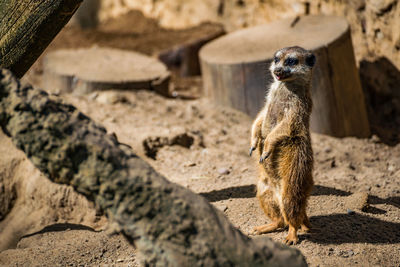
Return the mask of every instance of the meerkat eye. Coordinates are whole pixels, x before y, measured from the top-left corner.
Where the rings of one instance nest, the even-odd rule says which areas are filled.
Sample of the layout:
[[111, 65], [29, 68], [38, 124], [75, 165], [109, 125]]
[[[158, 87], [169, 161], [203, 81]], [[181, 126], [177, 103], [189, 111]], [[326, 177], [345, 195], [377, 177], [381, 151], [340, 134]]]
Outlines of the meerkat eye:
[[279, 58], [275, 56], [274, 59], [274, 63], [278, 63], [279, 62]]
[[284, 63], [284, 65], [291, 66], [297, 65], [299, 61], [297, 58], [293, 58], [289, 57], [291, 58], [287, 58]]

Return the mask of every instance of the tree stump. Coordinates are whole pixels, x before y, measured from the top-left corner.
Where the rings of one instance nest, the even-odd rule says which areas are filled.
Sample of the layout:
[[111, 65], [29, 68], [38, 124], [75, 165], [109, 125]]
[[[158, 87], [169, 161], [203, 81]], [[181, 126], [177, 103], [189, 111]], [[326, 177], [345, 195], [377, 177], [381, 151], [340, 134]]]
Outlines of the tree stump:
[[147, 89], [154, 90], [163, 95], [168, 95], [168, 87], [170, 74], [165, 65], [156, 59], [134, 52], [108, 48], [104, 48], [92, 47], [94, 48], [82, 49], [60, 50], [47, 54], [44, 59], [44, 88], [48, 90], [56, 89], [62, 92], [72, 92], [75, 94], [84, 94], [92, 92], [96, 90], [119, 89]]
[[237, 31], [217, 39], [204, 46], [200, 51], [200, 55], [205, 95], [218, 103], [236, 108], [254, 117], [263, 106], [268, 88], [273, 79], [268, 69], [275, 51], [284, 47], [297, 45], [313, 51], [317, 57], [312, 84], [313, 111], [311, 117], [311, 131], [339, 137], [349, 136], [366, 137], [370, 135], [370, 131], [362, 89], [355, 61], [349, 25], [344, 18], [329, 16], [306, 16], [293, 19], [285, 19], [268, 24]]

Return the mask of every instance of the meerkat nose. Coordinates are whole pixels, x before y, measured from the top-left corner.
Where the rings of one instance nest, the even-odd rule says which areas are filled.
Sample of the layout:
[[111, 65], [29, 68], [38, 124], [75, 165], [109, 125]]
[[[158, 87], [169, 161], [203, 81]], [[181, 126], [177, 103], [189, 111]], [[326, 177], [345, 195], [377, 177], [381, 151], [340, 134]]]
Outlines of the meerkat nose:
[[274, 73], [277, 74], [282, 74], [283, 70], [284, 69], [280, 67], [276, 67], [278, 68], [275, 68]]
[[279, 67], [274, 70], [274, 74], [275, 74], [278, 80], [282, 80], [281, 79], [283, 75], [283, 69], [280, 67]]

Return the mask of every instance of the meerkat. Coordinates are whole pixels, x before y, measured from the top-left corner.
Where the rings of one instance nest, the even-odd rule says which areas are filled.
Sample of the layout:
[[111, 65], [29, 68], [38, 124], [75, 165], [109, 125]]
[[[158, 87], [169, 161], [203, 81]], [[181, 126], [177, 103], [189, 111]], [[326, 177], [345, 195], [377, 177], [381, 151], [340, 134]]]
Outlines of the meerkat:
[[289, 245], [298, 243], [297, 232], [300, 228], [303, 232], [308, 232], [311, 226], [306, 213], [306, 207], [313, 185], [312, 171], [313, 167], [313, 154], [311, 143], [309, 127], [312, 104], [310, 93], [312, 71], [316, 58], [313, 53], [302, 48], [296, 47], [287, 47], [277, 51], [271, 64], [270, 68], [274, 81], [271, 85], [266, 98], [266, 103], [264, 107], [259, 113], [252, 125], [250, 156], [254, 150], [257, 150], [259, 158], [259, 175], [257, 187], [257, 197], [264, 212], [271, 219], [271, 223], [253, 228], [255, 234], [269, 233], [288, 226], [289, 228], [285, 243]]

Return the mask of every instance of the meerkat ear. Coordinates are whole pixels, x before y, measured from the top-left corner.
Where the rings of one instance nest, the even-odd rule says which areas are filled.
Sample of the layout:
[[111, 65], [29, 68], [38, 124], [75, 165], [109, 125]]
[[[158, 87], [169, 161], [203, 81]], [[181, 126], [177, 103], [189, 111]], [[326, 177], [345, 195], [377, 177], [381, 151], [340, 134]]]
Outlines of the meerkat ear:
[[312, 54], [307, 55], [306, 59], [305, 60], [306, 64], [310, 67], [313, 67], [315, 65], [316, 59], [315, 55], [311, 53]]

